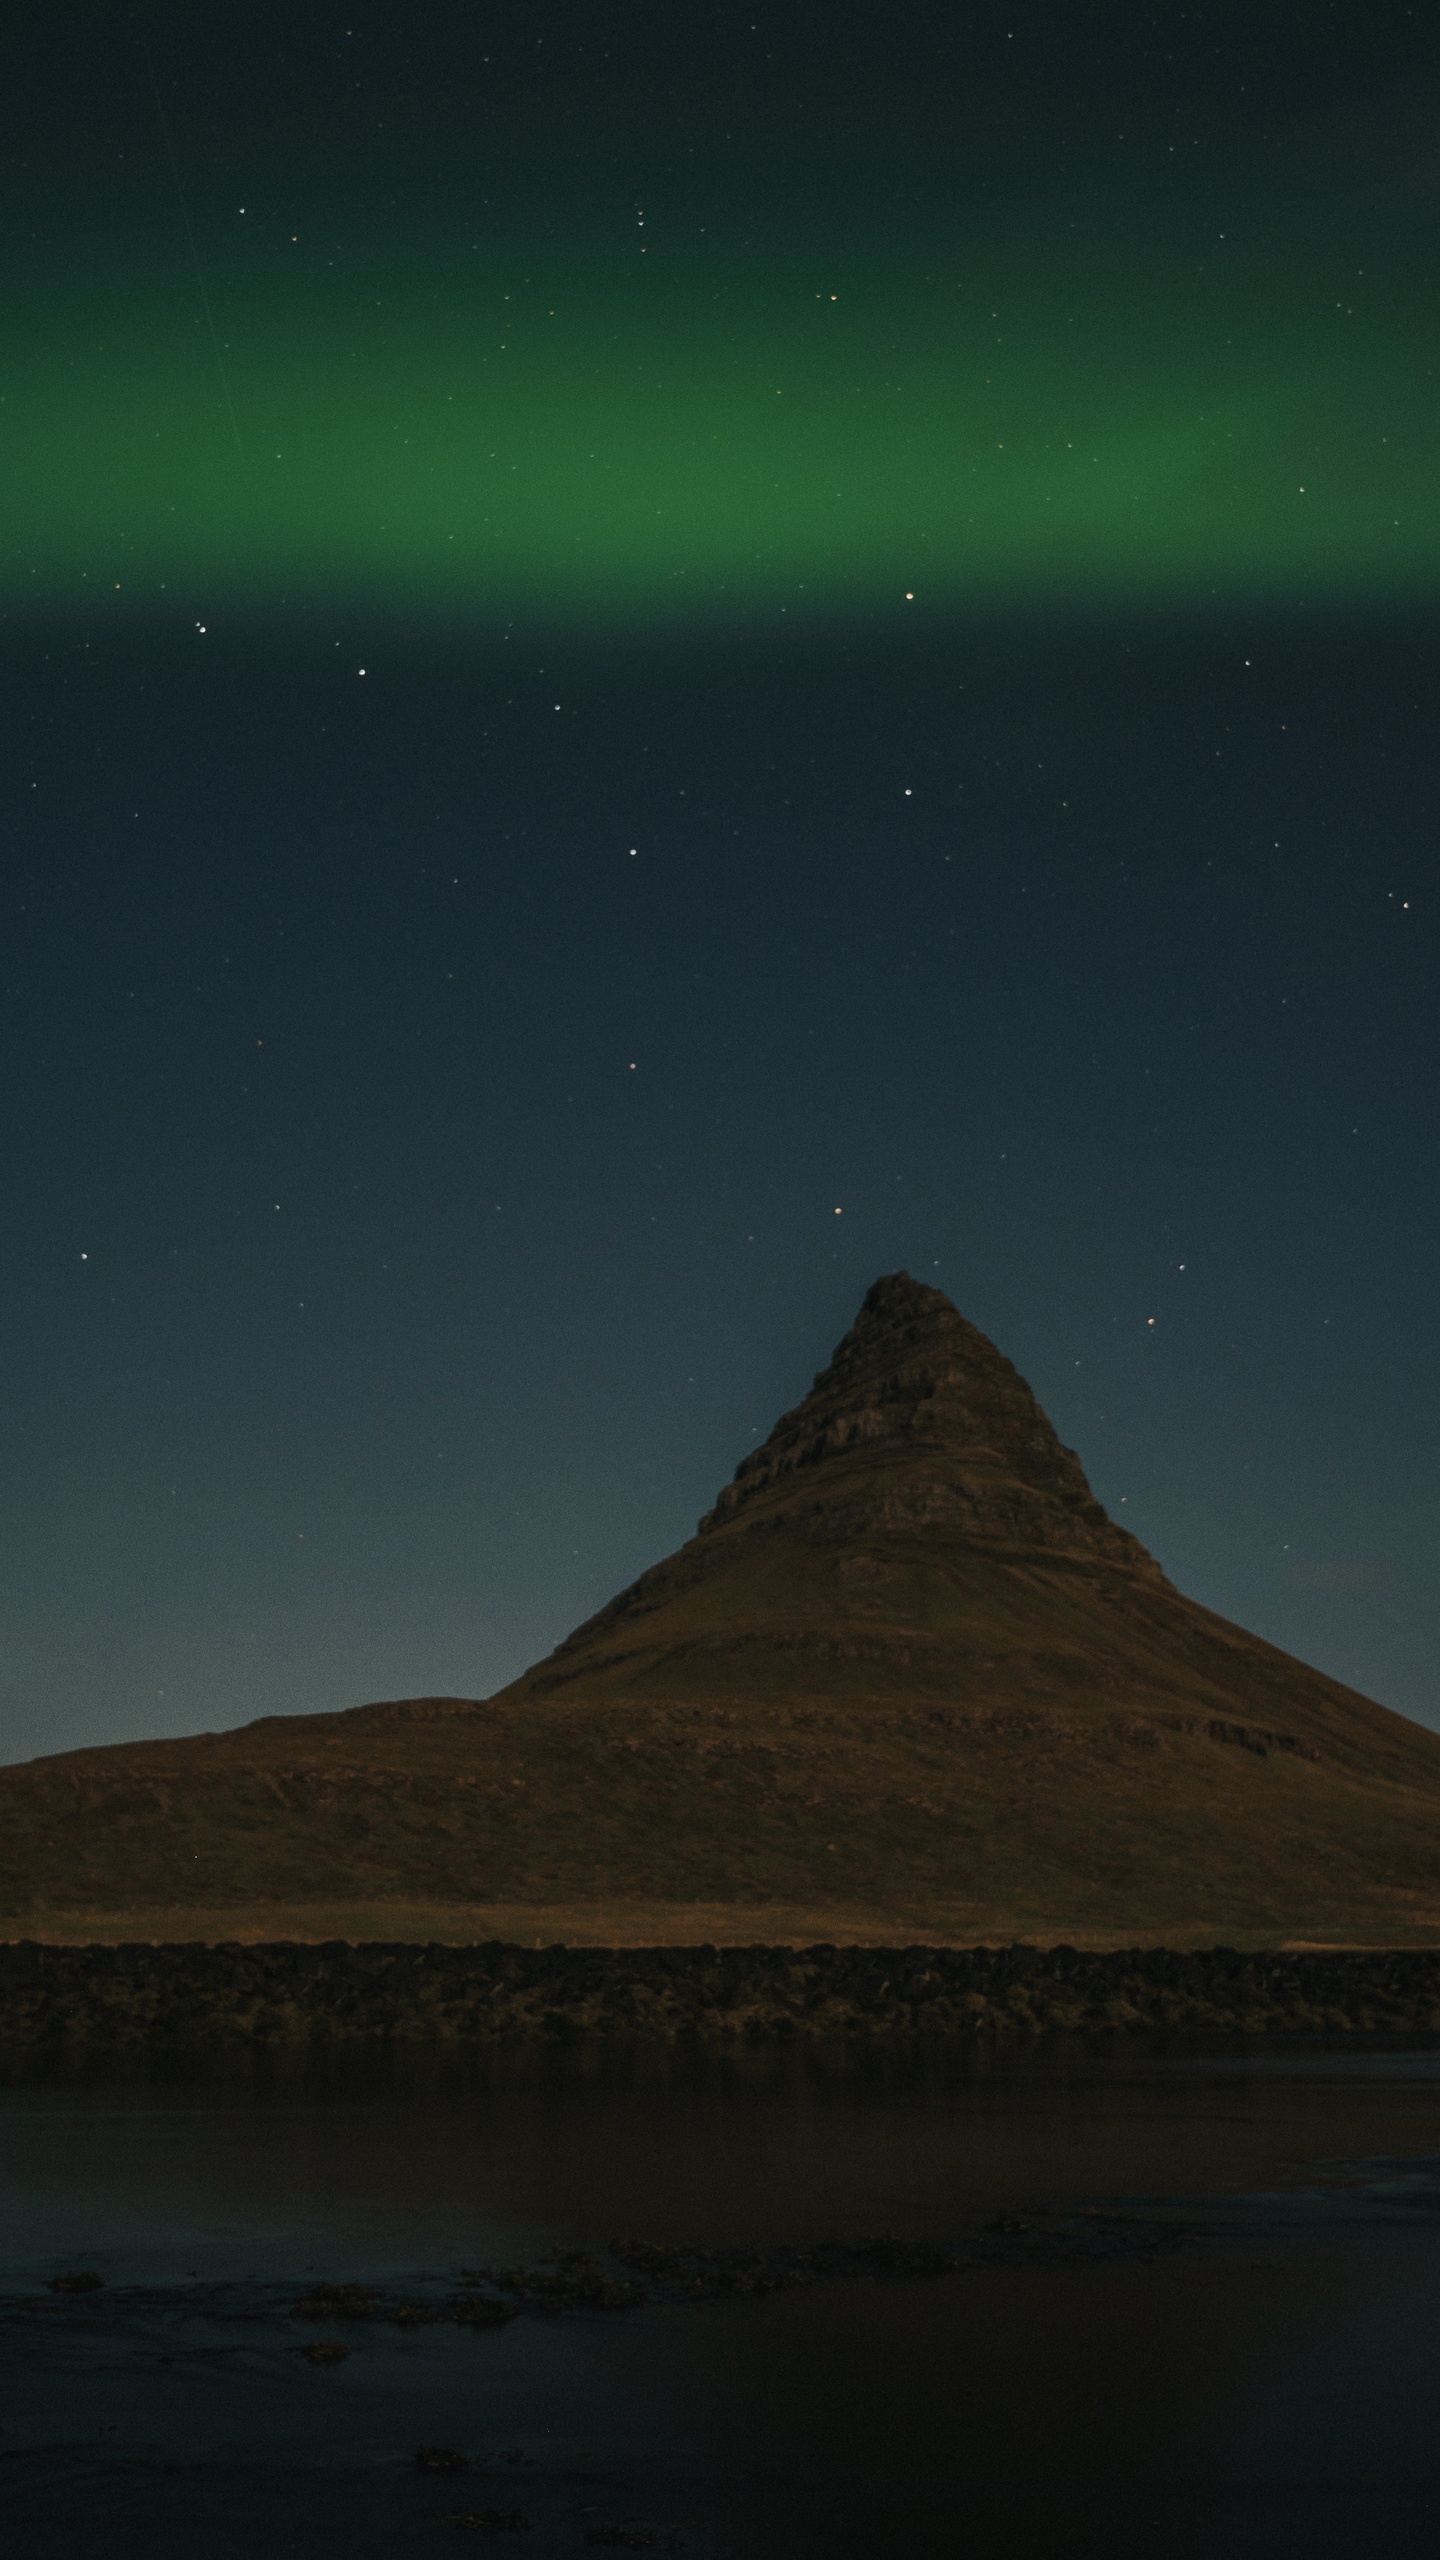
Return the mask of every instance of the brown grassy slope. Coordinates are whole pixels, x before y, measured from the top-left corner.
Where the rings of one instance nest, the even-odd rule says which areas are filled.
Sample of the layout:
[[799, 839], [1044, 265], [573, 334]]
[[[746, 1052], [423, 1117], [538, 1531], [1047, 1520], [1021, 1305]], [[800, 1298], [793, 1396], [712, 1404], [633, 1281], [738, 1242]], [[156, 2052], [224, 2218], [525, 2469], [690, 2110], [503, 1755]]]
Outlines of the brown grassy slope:
[[0, 1900], [8, 1928], [70, 1934], [86, 1913], [170, 1915], [164, 1934], [184, 1934], [186, 1912], [252, 1932], [267, 1912], [372, 1911], [463, 1911], [471, 1935], [484, 1909], [569, 1915], [563, 1934], [590, 1934], [578, 1914], [646, 1915], [649, 1935], [693, 1935], [683, 1913], [732, 1911], [736, 1936], [788, 1935], [798, 1914], [819, 1934], [1414, 1942], [1440, 1937], [1440, 1740], [1182, 1599], [1137, 1542], [1109, 1521], [1011, 1365], [939, 1295], [901, 1276], [879, 1284], [817, 1386], [743, 1467], [697, 1535], [495, 1700], [401, 1702], [328, 1717], [268, 1720], [225, 1735], [77, 1753], [0, 1773]]

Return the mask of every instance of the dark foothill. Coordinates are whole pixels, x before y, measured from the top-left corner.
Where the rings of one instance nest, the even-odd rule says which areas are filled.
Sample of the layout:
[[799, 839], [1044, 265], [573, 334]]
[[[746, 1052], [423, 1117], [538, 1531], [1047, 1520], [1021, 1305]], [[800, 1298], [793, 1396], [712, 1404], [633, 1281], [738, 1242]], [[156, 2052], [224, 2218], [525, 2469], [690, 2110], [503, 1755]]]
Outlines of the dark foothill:
[[104, 2280], [98, 2273], [91, 2271], [78, 2271], [60, 2274], [48, 2280], [48, 2289], [57, 2294], [81, 2294], [103, 2289]]
[[314, 2366], [336, 2365], [350, 2358], [351, 2349], [346, 2341], [336, 2338], [322, 2338], [311, 2342], [298, 2351]]
[[505, 2511], [488, 2509], [452, 2511], [446, 2520], [453, 2526], [486, 2534], [515, 2533], [526, 2532], [532, 2529], [531, 2520], [520, 2510]]
[[467, 2472], [471, 2467], [465, 2457], [454, 2447], [436, 2445], [426, 2445], [418, 2448], [414, 2457], [416, 2467], [424, 2472], [450, 2474]]

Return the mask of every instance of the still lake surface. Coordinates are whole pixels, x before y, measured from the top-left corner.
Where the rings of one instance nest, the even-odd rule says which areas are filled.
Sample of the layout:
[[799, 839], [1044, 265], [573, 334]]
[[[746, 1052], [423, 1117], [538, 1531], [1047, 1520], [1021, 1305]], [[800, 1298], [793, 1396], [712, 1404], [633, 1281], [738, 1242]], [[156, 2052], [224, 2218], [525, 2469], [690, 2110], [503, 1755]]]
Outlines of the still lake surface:
[[[1180, 2554], [1183, 2560], [1433, 2554], [1440, 2549], [1440, 2048], [1342, 2041], [1002, 2046], [983, 2056], [578, 2054], [465, 2065], [395, 2053], [317, 2066], [199, 2062], [13, 2070], [0, 2092], [0, 2534], [16, 2557], [440, 2553], [469, 2539], [546, 2560], [607, 2548], [730, 2556]], [[349, 2354], [329, 2367], [309, 2363], [293, 2303], [318, 2283], [365, 2283], [423, 2301], [454, 2293], [464, 2267], [528, 2265], [626, 2240], [721, 2251], [852, 2250], [878, 2233], [937, 2246], [958, 2261], [941, 2275], [843, 2271], [759, 2295], [523, 2314], [493, 2331], [331, 2320]], [[53, 2292], [50, 2279], [83, 2271], [105, 2280], [87, 2293]], [[419, 2447], [446, 2447], [453, 2471], [419, 2468]]]

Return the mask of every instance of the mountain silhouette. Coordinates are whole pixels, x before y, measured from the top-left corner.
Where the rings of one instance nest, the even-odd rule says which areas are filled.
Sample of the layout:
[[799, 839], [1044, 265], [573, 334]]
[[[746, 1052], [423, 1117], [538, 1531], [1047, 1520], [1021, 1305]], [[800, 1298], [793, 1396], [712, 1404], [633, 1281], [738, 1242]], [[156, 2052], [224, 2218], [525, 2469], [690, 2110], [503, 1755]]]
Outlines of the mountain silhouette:
[[693, 1535], [495, 1698], [398, 1700], [325, 1716], [265, 1719], [233, 1733], [76, 1752], [0, 1771], [0, 1900], [7, 1934], [539, 1936], [588, 1940], [827, 1936], [1415, 1944], [1440, 1941], [1440, 1739], [1181, 1596], [1138, 1540], [1109, 1518], [1014, 1366], [944, 1296], [901, 1272], [878, 1280], [813, 1388], [743, 1461]]

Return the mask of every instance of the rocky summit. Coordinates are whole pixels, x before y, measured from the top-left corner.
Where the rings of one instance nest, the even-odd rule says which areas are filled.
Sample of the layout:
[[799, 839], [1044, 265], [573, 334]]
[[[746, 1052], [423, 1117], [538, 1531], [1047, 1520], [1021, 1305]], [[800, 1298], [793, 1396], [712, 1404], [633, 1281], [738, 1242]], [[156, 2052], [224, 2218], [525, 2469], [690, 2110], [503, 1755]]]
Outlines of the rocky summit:
[[943, 1294], [900, 1273], [877, 1281], [813, 1388], [742, 1463], [692, 1537], [495, 1698], [402, 1700], [327, 1716], [263, 1720], [233, 1733], [72, 1753], [0, 1772], [0, 1891], [8, 1936], [535, 1940], [616, 1945], [781, 1940], [1402, 1946], [1440, 1944], [1440, 1740], [1178, 1594], [1144, 1546], [1108, 1517], [1020, 1375]]
[[[762, 1448], [748, 1456], [699, 1526], [701, 1535], [745, 1513], [777, 1489], [808, 1496], [811, 1517], [857, 1533], [944, 1530], [971, 1543], [1014, 1551], [1030, 1547], [1106, 1560], [1154, 1577], [1159, 1570], [1138, 1541], [1111, 1522], [1092, 1494], [1076, 1453], [1065, 1448], [1014, 1366], [939, 1291], [900, 1273], [875, 1282], [851, 1328], [801, 1404], [781, 1419]], [[859, 1468], [820, 1465], [846, 1456], [863, 1460]]]
[[[1093, 1589], [1170, 1588], [1154, 1559], [1094, 1498], [1076, 1453], [1065, 1448], [1015, 1367], [937, 1291], [901, 1273], [877, 1280], [836, 1352], [805, 1398], [742, 1463], [684, 1550], [651, 1570], [575, 1633], [521, 1685], [540, 1690], [576, 1680], [718, 1677], [724, 1662], [736, 1680], [804, 1687], [812, 1664], [818, 1695], [855, 1676], [842, 1666], [868, 1664], [881, 1684], [899, 1670], [902, 1690], [934, 1676], [949, 1694], [966, 1630], [955, 1618], [968, 1584], [987, 1588], [993, 1567], [1080, 1579]], [[970, 1682], [995, 1665], [982, 1658], [962, 1666]]]

